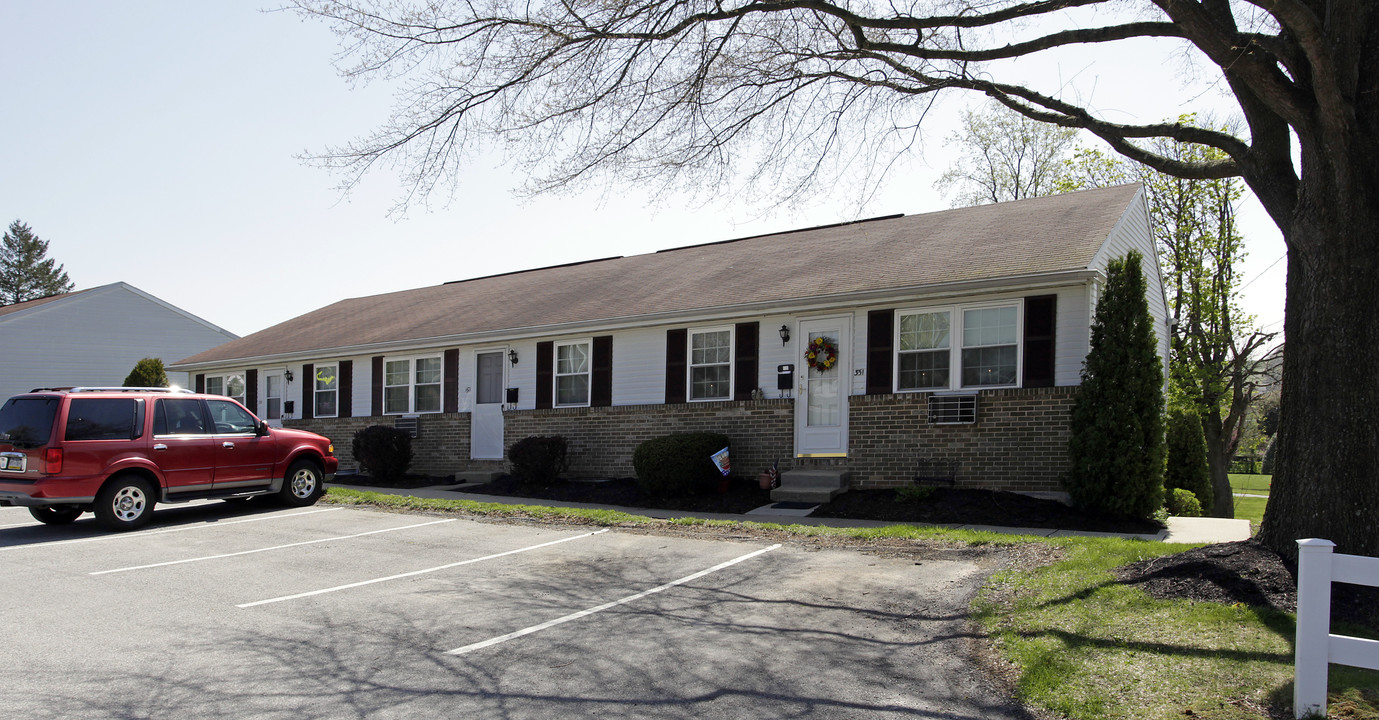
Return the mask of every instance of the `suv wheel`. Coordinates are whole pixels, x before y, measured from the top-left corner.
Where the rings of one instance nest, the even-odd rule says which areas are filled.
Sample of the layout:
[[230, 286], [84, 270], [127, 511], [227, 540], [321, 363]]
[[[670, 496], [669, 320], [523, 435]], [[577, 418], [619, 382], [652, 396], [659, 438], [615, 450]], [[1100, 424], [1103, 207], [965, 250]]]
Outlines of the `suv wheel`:
[[49, 525], [64, 525], [73, 522], [83, 513], [79, 507], [67, 506], [42, 506], [40, 507], [30, 507], [29, 512], [39, 522]]
[[95, 513], [98, 523], [106, 529], [121, 531], [137, 529], [150, 522], [155, 500], [151, 487], [147, 481], [137, 476], [120, 476], [105, 485], [97, 496], [95, 507]]
[[290, 467], [284, 479], [284, 483], [279, 495], [282, 502], [288, 506], [299, 507], [313, 505], [324, 491], [322, 470], [316, 464], [308, 460], [299, 460]]

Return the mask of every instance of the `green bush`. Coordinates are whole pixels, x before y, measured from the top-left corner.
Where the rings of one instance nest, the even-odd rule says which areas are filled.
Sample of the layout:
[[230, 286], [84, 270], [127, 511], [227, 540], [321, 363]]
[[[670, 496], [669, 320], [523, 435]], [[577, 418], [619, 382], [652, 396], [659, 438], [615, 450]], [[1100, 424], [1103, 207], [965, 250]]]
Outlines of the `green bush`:
[[729, 446], [729, 438], [725, 434], [709, 432], [693, 432], [668, 435], [644, 441], [634, 450], [633, 461], [637, 483], [642, 490], [652, 497], [668, 497], [694, 494], [715, 486], [721, 474], [711, 459], [713, 454]]
[[1214, 494], [1207, 457], [1207, 449], [1200, 416], [1192, 410], [1176, 409], [1171, 410], [1168, 417], [1166, 442], [1167, 450], [1167, 462], [1164, 484], [1166, 490], [1180, 488], [1192, 492], [1200, 504], [1203, 514], [1210, 514], [1214, 504]]
[[1279, 443], [1276, 437], [1270, 441], [1267, 451], [1264, 456], [1261, 468], [1261, 474], [1272, 475], [1274, 471], [1275, 459], [1275, 451]]
[[512, 467], [512, 474], [524, 484], [531, 486], [549, 486], [557, 481], [561, 473], [568, 469], [568, 444], [566, 438], [559, 436], [529, 436], [514, 443], [507, 453]]
[[1104, 290], [1095, 310], [1090, 349], [1081, 372], [1081, 384], [1071, 410], [1069, 452], [1071, 467], [1063, 482], [1076, 506], [1097, 514], [1149, 518], [1163, 503], [1163, 370], [1146, 298], [1146, 283], [1141, 267], [1142, 255], [1131, 250], [1124, 258], [1110, 261]]
[[908, 484], [900, 487], [896, 489], [896, 496], [899, 501], [918, 504], [926, 501], [931, 498], [937, 487], [930, 485]]
[[409, 433], [390, 426], [373, 425], [356, 432], [352, 442], [352, 455], [366, 473], [376, 480], [386, 482], [396, 482], [404, 476], [413, 459], [411, 437]]
[[1169, 515], [1181, 517], [1199, 517], [1203, 515], [1203, 509], [1197, 498], [1191, 491], [1181, 488], [1175, 488], [1167, 493], [1167, 508]]
[[123, 387], [169, 387], [169, 380], [163, 362], [157, 358], [144, 358], [139, 360], [123, 382]]

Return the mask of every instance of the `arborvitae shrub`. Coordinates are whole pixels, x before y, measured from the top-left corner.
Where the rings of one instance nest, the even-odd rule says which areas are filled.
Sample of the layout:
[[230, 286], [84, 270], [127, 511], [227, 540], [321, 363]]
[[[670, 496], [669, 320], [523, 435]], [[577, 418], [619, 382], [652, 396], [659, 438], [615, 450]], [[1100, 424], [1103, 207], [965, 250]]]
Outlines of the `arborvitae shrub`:
[[123, 387], [169, 387], [169, 381], [163, 362], [157, 358], [144, 358], [139, 360], [123, 382]]
[[1169, 411], [1166, 442], [1167, 450], [1167, 461], [1164, 484], [1166, 490], [1180, 488], [1192, 492], [1200, 503], [1203, 513], [1210, 514], [1214, 505], [1214, 493], [1208, 464], [1206, 443], [1199, 414], [1189, 410], [1176, 409]]
[[507, 453], [512, 467], [512, 474], [525, 484], [532, 486], [548, 486], [554, 484], [568, 467], [568, 442], [563, 436], [529, 436], [514, 443]]
[[1069, 450], [1071, 466], [1063, 481], [1075, 505], [1093, 513], [1149, 519], [1163, 504], [1163, 372], [1155, 334], [1146, 299], [1146, 284], [1141, 268], [1142, 256], [1133, 250], [1122, 259], [1110, 261], [1105, 287], [1095, 312], [1090, 349], [1081, 374], [1081, 384], [1071, 413]]
[[653, 497], [668, 497], [694, 494], [714, 487], [721, 474], [711, 459], [713, 454], [729, 446], [729, 438], [725, 434], [709, 432], [693, 432], [667, 435], [642, 442], [634, 451], [633, 460], [637, 483], [642, 490]]
[[1203, 517], [1203, 509], [1197, 498], [1191, 491], [1181, 488], [1173, 488], [1167, 494], [1167, 508], [1170, 516], [1187, 517]]
[[412, 438], [408, 432], [390, 426], [374, 425], [355, 432], [352, 443], [352, 455], [364, 471], [375, 480], [386, 482], [396, 482], [404, 476], [413, 459]]
[[1267, 450], [1264, 456], [1261, 468], [1261, 474], [1272, 475], [1274, 471], [1275, 459], [1275, 451], [1279, 443], [1276, 436], [1270, 442]]

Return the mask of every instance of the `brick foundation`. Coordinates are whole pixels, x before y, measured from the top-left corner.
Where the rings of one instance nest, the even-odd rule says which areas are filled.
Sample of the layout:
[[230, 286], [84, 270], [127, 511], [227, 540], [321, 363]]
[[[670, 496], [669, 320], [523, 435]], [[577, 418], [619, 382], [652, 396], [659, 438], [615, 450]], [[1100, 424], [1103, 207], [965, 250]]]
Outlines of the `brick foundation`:
[[[774, 400], [507, 411], [505, 415], [505, 446], [530, 435], [563, 435], [570, 441], [570, 477], [626, 477], [634, 474], [631, 459], [637, 445], [647, 439], [676, 432], [709, 431], [726, 433], [731, 439], [734, 475], [752, 477], [778, 459], [783, 472], [795, 466], [843, 465], [852, 471], [854, 487], [896, 486], [911, 481], [922, 459], [956, 460], [958, 485], [1034, 492], [1061, 490], [1060, 477], [1067, 467], [1068, 422], [1076, 387], [983, 391], [978, 400], [978, 423], [967, 425], [930, 425], [927, 420], [927, 393], [914, 393], [850, 397], [850, 447], [847, 459], [797, 460], [793, 459], [794, 400]], [[411, 472], [444, 476], [463, 470], [505, 468], [507, 462], [469, 460], [469, 413], [422, 415]], [[393, 417], [370, 417], [287, 421], [290, 426], [323, 434], [333, 440], [343, 470], [357, 470], [349, 449], [354, 432], [373, 424], [393, 425]]]

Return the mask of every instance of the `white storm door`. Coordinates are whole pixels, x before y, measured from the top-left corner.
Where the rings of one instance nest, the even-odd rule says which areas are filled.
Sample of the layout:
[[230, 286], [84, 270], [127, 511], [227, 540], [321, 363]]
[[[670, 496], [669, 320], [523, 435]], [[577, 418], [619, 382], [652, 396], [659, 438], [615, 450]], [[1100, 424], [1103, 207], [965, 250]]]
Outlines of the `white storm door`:
[[[848, 397], [850, 392], [851, 364], [850, 352], [851, 338], [851, 318], [847, 316], [801, 321], [797, 335], [800, 349], [796, 358], [796, 415], [795, 422], [796, 454], [800, 457], [845, 457], [847, 452], [848, 428]], [[816, 367], [811, 367], [807, 354], [816, 339], [835, 349], [837, 361], [830, 368], [824, 369], [820, 358], [816, 358]]]
[[504, 350], [476, 354], [475, 400], [471, 415], [471, 459], [502, 459], [504, 452], [504, 419], [502, 408], [504, 397]]
[[[264, 399], [263, 418], [271, 427], [282, 427], [283, 400], [285, 391], [285, 384], [283, 371], [267, 373], [264, 376]], [[257, 413], [258, 408], [251, 408]]]

